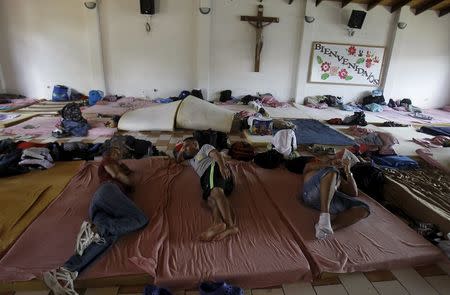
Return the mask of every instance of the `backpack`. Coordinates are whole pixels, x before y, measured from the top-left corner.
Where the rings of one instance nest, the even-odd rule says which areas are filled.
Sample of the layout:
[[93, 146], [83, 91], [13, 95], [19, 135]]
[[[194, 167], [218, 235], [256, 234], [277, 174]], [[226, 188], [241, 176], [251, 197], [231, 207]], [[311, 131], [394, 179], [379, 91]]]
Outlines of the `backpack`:
[[385, 99], [383, 95], [379, 96], [374, 96], [370, 95], [363, 98], [363, 105], [367, 105], [373, 103], [384, 105], [386, 104], [385, 101]]
[[250, 144], [246, 142], [242, 141], [237, 142], [233, 143], [230, 149], [229, 154], [232, 158], [241, 161], [250, 161], [254, 158], [255, 154], [254, 147]]
[[70, 99], [70, 93], [69, 88], [63, 85], [55, 85], [53, 89], [52, 97], [52, 101], [69, 101]]
[[225, 90], [220, 93], [220, 100], [221, 102], [225, 102], [229, 100], [231, 100], [232, 91], [230, 90]]
[[255, 164], [263, 168], [268, 169], [274, 169], [278, 167], [283, 161], [283, 155], [281, 154], [275, 150], [269, 150], [269, 151], [257, 154], [254, 159]]
[[198, 141], [200, 149], [204, 144], [209, 144], [213, 146], [218, 150], [220, 151], [220, 150], [228, 148], [228, 136], [223, 132], [210, 130], [203, 130], [205, 131], [198, 130], [194, 131], [193, 135], [194, 139]]
[[201, 99], [204, 99], [201, 89], [194, 89], [191, 91], [191, 95]]
[[61, 115], [64, 120], [68, 120], [76, 122], [80, 122], [87, 123], [86, 119], [83, 118], [81, 110], [78, 104], [74, 103], [70, 103], [63, 107], [61, 111]]

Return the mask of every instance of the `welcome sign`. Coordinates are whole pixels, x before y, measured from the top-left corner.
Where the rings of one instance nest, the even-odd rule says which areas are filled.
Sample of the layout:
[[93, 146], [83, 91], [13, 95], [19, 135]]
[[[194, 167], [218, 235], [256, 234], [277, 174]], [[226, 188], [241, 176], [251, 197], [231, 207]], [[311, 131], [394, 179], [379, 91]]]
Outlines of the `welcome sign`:
[[343, 44], [319, 42], [313, 42], [311, 57], [309, 82], [318, 83], [344, 84], [351, 85], [361, 85], [378, 86], [380, 85], [383, 66], [385, 48], [384, 47]]

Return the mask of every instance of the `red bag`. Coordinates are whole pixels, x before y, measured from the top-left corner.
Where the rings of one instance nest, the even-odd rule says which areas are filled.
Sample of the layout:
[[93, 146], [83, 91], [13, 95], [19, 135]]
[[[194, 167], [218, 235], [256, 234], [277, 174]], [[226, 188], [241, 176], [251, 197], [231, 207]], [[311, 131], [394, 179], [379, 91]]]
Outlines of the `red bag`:
[[255, 152], [254, 147], [250, 144], [246, 142], [242, 141], [238, 142], [236, 142], [232, 144], [229, 154], [232, 158], [241, 161], [250, 161], [254, 158], [255, 154]]

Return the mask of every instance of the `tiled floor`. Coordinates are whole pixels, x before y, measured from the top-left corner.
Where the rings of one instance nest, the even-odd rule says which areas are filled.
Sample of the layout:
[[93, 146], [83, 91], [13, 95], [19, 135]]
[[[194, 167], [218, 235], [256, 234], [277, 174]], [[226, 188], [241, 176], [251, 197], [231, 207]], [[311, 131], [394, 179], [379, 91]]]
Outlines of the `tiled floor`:
[[[301, 282], [264, 289], [259, 289], [245, 290], [245, 295], [338, 295], [342, 294], [359, 295], [401, 295], [406, 294], [428, 295], [437, 294], [446, 295], [450, 294], [450, 276], [442, 270], [442, 268], [436, 265], [430, 266], [395, 270], [378, 272], [345, 274], [330, 276], [326, 279], [318, 280], [312, 283]], [[81, 295], [132, 295], [143, 294], [144, 285], [136, 286], [114, 287], [102, 288], [93, 288], [78, 290]], [[14, 293], [0, 293], [0, 295], [48, 295], [49, 291], [21, 291]], [[198, 291], [190, 290], [188, 291], [175, 291], [173, 295], [198, 295]]]
[[[377, 271], [365, 273], [359, 273], [335, 275], [328, 275], [311, 283], [300, 282], [267, 289], [258, 289], [246, 290], [245, 295], [305, 295], [314, 294], [318, 295], [327, 294], [333, 295], [346, 294], [366, 294], [397, 295], [408, 294], [415, 295], [450, 294], [450, 264], [444, 264], [437, 266], [437, 265], [388, 271]], [[165, 152], [170, 156], [177, 142], [192, 135], [192, 131], [176, 131], [174, 132], [132, 132], [124, 133], [140, 139], [150, 140], [159, 150]], [[105, 288], [94, 288], [79, 290], [81, 295], [127, 295], [142, 294], [144, 286], [129, 286]], [[48, 295], [49, 291], [21, 291], [5, 293], [0, 292], [0, 295]], [[229, 135], [230, 142], [245, 141], [245, 137], [240, 134]], [[178, 291], [173, 295], [196, 295], [198, 291]], [[34, 140], [32, 141], [46, 142], [53, 141], [50, 139]], [[108, 138], [99, 138], [94, 142], [103, 142]], [[31, 140], [26, 138], [13, 138], [17, 140]], [[70, 141], [76, 140], [73, 137]]]

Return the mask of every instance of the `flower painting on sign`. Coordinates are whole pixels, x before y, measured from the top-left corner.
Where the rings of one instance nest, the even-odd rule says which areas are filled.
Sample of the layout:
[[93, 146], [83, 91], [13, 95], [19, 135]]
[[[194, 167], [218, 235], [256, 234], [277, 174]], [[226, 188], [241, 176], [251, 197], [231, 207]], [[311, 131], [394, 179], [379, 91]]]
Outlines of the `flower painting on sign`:
[[341, 44], [318, 42], [314, 42], [312, 49], [312, 58], [310, 68], [310, 77], [309, 82], [324, 83], [333, 83], [355, 85], [360, 85], [379, 86], [382, 73], [384, 54], [384, 47], [368, 46], [345, 44]]

